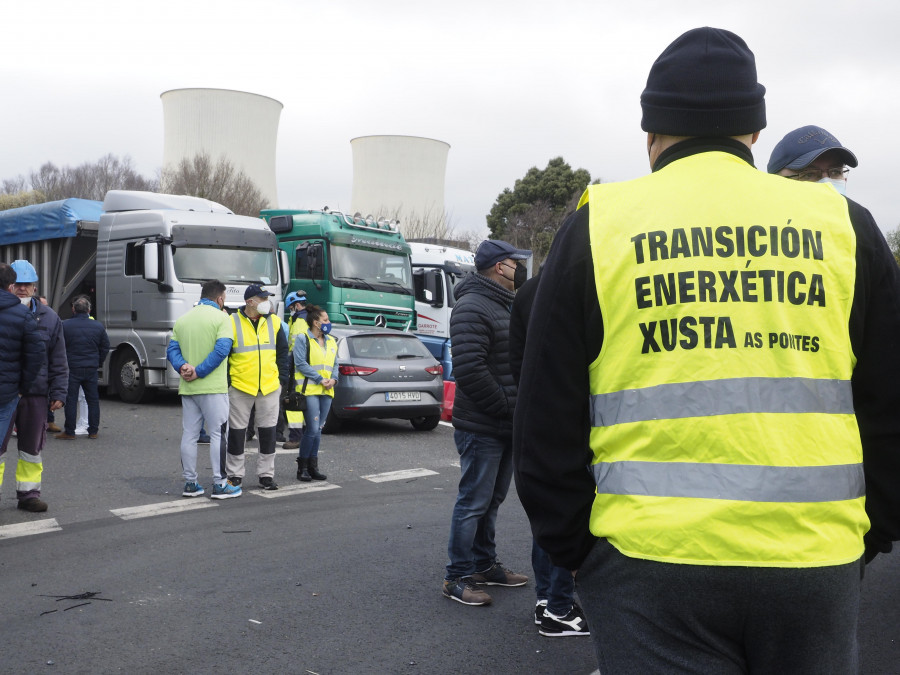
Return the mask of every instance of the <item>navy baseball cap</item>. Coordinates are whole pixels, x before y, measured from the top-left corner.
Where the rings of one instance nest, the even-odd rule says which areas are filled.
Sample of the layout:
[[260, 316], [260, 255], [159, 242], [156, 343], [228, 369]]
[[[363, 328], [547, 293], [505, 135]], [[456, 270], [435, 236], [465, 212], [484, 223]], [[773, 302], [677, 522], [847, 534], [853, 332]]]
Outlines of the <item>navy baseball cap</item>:
[[249, 285], [245, 291], [244, 296], [245, 301], [253, 297], [261, 296], [265, 297], [272, 296], [275, 294], [264, 290], [261, 286], [254, 284]]
[[783, 169], [799, 170], [806, 167], [823, 153], [832, 150], [838, 150], [844, 164], [854, 168], [858, 166], [858, 161], [855, 155], [826, 130], [814, 125], [808, 125], [789, 132], [774, 148], [767, 165], [767, 172], [774, 175]]
[[506, 259], [523, 260], [531, 257], [532, 253], [530, 250], [521, 250], [517, 249], [507, 242], [500, 240], [485, 240], [479, 245], [475, 254], [475, 266], [477, 270], [482, 270], [490, 267], [496, 263]]

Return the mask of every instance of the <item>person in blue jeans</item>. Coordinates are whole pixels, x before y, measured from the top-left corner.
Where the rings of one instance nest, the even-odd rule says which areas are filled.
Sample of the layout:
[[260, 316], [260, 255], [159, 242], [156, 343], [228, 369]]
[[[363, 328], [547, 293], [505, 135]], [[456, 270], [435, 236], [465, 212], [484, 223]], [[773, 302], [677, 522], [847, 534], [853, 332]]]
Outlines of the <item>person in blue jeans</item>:
[[65, 407], [65, 424], [63, 432], [57, 435], [57, 439], [74, 440], [77, 420], [77, 410], [79, 395], [79, 388], [83, 389], [88, 409], [88, 436], [93, 439], [97, 438], [100, 418], [100, 407], [98, 385], [98, 369], [104, 361], [110, 349], [108, 336], [103, 325], [90, 317], [91, 305], [90, 299], [86, 295], [76, 296], [72, 303], [73, 317], [62, 322], [69, 368], [68, 389]]
[[336, 365], [337, 341], [330, 335], [331, 325], [327, 312], [318, 306], [307, 306], [307, 323], [310, 329], [303, 335], [297, 335], [294, 342], [293, 357], [296, 370], [305, 377], [295, 381], [297, 390], [306, 393], [307, 408], [304, 413], [305, 427], [299, 448], [297, 479], [301, 481], [324, 480], [328, 477], [318, 471], [318, 454], [322, 431], [332, 403], [338, 376]]
[[479, 585], [524, 586], [529, 578], [503, 567], [496, 554], [495, 533], [498, 511], [508, 492], [512, 476], [512, 420], [516, 399], [516, 387], [510, 367], [509, 350], [509, 331], [510, 311], [516, 289], [521, 286], [527, 273], [520, 261], [529, 258], [532, 252], [519, 250], [504, 241], [486, 240], [479, 245], [475, 255], [476, 271], [468, 274], [455, 288], [456, 304], [450, 320], [450, 334], [453, 345], [453, 370], [456, 386], [452, 423], [461, 469], [457, 498], [452, 514], [448, 548], [449, 561], [442, 587], [444, 597], [466, 605], [481, 606], [491, 604], [492, 598]]

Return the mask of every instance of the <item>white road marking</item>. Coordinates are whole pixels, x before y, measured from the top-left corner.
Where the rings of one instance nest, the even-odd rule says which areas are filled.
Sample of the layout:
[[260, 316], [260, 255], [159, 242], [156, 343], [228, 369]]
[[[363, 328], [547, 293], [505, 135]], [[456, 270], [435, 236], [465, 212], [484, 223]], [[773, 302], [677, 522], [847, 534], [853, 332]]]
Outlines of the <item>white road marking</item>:
[[341, 488], [341, 486], [325, 482], [317, 481], [317, 482], [285, 486], [280, 486], [278, 490], [264, 490], [260, 488], [243, 491], [266, 498], [274, 498], [293, 495], [301, 493], [313, 492]]
[[0, 527], [0, 539], [4, 539], [45, 533], [55, 531], [60, 531], [62, 529], [54, 518], [9, 525]]
[[194, 498], [186, 498], [182, 500], [140, 506], [115, 509], [111, 509], [111, 513], [125, 520], [135, 519], [167, 514], [216, 506], [215, 502], [204, 496]]
[[447, 426], [452, 428], [453, 426], [451, 422], [441, 420], [439, 423], [441, 425]]
[[431, 475], [437, 475], [437, 472], [427, 469], [420, 468], [416, 469], [404, 470], [364, 476], [360, 478], [374, 482], [385, 482]]

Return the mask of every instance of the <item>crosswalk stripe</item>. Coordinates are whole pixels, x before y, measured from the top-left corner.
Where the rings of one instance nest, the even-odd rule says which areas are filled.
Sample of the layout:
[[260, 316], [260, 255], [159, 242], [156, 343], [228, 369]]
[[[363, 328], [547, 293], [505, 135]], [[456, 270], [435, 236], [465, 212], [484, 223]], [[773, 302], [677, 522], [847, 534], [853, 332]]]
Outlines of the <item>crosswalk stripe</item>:
[[422, 468], [388, 472], [363, 476], [361, 477], [372, 482], [385, 482], [425, 476], [430, 475], [437, 475], [438, 472]]
[[137, 519], [142, 518], [210, 507], [214, 507], [215, 503], [208, 499], [201, 497], [182, 500], [116, 509], [111, 509], [111, 513], [125, 520]]
[[9, 525], [0, 527], [0, 539], [5, 539], [38, 534], [55, 531], [59, 531], [62, 529], [54, 518]]
[[274, 498], [288, 496], [303, 493], [320, 491], [340, 488], [341, 486], [325, 482], [318, 482], [295, 485], [282, 486], [277, 490], [272, 491], [260, 489], [245, 490], [243, 491], [266, 498]]

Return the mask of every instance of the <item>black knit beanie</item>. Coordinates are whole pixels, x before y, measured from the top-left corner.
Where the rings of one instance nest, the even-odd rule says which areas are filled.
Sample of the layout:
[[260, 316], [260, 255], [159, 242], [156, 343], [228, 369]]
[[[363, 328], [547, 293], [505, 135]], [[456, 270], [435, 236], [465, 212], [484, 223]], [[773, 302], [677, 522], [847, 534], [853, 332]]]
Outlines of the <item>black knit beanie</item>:
[[741, 38], [730, 31], [708, 27], [689, 30], [671, 43], [654, 62], [641, 98], [643, 114], [641, 128], [647, 132], [678, 136], [736, 136], [758, 131], [766, 127], [764, 88], [758, 81], [754, 55]]

